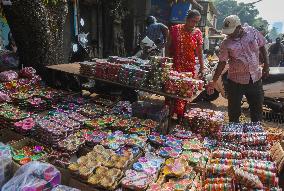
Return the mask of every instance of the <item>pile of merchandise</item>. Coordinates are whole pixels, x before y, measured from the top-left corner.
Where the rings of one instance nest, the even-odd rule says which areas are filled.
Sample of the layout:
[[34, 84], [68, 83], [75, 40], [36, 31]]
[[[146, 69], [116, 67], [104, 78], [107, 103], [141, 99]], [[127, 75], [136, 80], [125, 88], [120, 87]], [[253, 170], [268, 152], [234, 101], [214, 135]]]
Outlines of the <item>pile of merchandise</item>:
[[225, 116], [223, 112], [206, 109], [194, 108], [185, 113], [184, 118], [184, 125], [191, 128], [192, 131], [196, 133], [200, 134], [205, 137], [207, 136], [216, 137], [221, 130], [224, 120], [224, 116]]
[[86, 180], [90, 184], [102, 188], [109, 190], [115, 189], [119, 183], [119, 181], [123, 175], [123, 170], [126, 169], [129, 164], [133, 159], [133, 156], [129, 153], [122, 155], [117, 155], [114, 151], [110, 149], [106, 149], [102, 146], [98, 145], [93, 148], [93, 150], [86, 155], [79, 158], [76, 163], [72, 163], [68, 168], [73, 172], [78, 174], [81, 179]]
[[271, 156], [268, 149], [272, 143], [268, 138], [270, 136], [274, 137], [273, 139], [277, 139], [275, 136], [279, 135], [269, 135], [265, 133], [259, 124], [251, 124], [229, 124], [224, 126], [220, 136], [219, 147], [211, 153], [211, 158], [206, 168], [206, 181], [205, 189], [207, 190], [212, 189], [235, 190], [239, 187], [245, 190], [255, 189], [272, 190], [280, 190], [278, 187], [278, 183], [276, 163], [272, 161]]
[[179, 95], [183, 97], [189, 97], [189, 98], [193, 96], [194, 92], [200, 91], [203, 89], [204, 83], [202, 80], [196, 80], [192, 78], [192, 74], [191, 72], [187, 72], [179, 73], [175, 71], [171, 71], [166, 81], [164, 86], [165, 92], [176, 95]]
[[[212, 110], [195, 108], [186, 113], [184, 123], [180, 126], [176, 126], [167, 136], [158, 132], [160, 123], [169, 115], [169, 109], [163, 106], [159, 107], [145, 102], [139, 102], [132, 104], [127, 101], [113, 101], [96, 97], [92, 99], [87, 99], [77, 95], [69, 95], [65, 92], [49, 88], [40, 83], [34, 87], [28, 85], [22, 89], [8, 80], [14, 80], [16, 84], [26, 79], [28, 75], [35, 76], [33, 70], [24, 68], [26, 75], [13, 73], [8, 77], [4, 75], [5, 82], [0, 83], [3, 92], [10, 98], [10, 103], [0, 104], [0, 117], [1, 121], [0, 140], [9, 146], [0, 144], [1, 173], [0, 184], [4, 190], [75, 190], [61, 185], [65, 176], [72, 181], [79, 181], [73, 186], [86, 190], [106, 190], [165, 191], [178, 190], [185, 191], [254, 190], [280, 191], [278, 176], [282, 168], [280, 164], [284, 155], [278, 156], [280, 150], [277, 142], [283, 138], [280, 134], [265, 132], [259, 123], [231, 124], [224, 124], [224, 113]], [[177, 78], [190, 79], [190, 74], [179, 74], [170, 72], [166, 75], [169, 63], [153, 58], [156, 64], [163, 65], [161, 74], [148, 72], [148, 75], [157, 75], [162, 81], [172, 80], [171, 74]], [[121, 65], [120, 69], [130, 65], [140, 66], [146, 63], [111, 56], [108, 61], [96, 60], [102, 65], [111, 62], [115, 65]], [[27, 109], [21, 104], [30, 99], [50, 100], [50, 107], [45, 107], [44, 113], [39, 109]], [[11, 172], [12, 164], [18, 169], [13, 178]], [[17, 141], [13, 139], [17, 136], [25, 137]], [[189, 87], [198, 89], [199, 83]], [[92, 63], [89, 67], [96, 67]], [[153, 88], [157, 85], [152, 82]], [[21, 100], [14, 99], [18, 96]], [[119, 80], [119, 70], [117, 76]], [[183, 83], [178, 79], [178, 83]], [[92, 72], [96, 73], [95, 68]]]
[[37, 161], [44, 160], [47, 156], [49, 152], [50, 152], [48, 148], [46, 148], [38, 143], [33, 141], [33, 140], [26, 139], [19, 142], [22, 143], [23, 146], [22, 146], [18, 144], [12, 144], [13, 158], [14, 161], [19, 164], [22, 165], [26, 164], [32, 161]]
[[28, 118], [30, 115], [30, 114], [26, 112], [21, 110], [17, 107], [9, 104], [3, 104], [1, 107], [0, 113], [0, 117], [1, 121], [0, 126], [2, 128], [6, 128], [13, 127], [13, 124], [24, 119]]
[[41, 190], [62, 191], [80, 191], [77, 189], [72, 188], [62, 185], [60, 185], [61, 179], [61, 175], [59, 171], [53, 166], [49, 164], [37, 162], [31, 162], [25, 165], [24, 165], [18, 169], [12, 179], [9, 180], [2, 188], [2, 190], [19, 190], [23, 191], [28, 190]]
[[147, 89], [152, 90], [163, 92], [184, 97], [192, 97], [198, 91], [203, 90], [204, 82], [201, 80], [197, 80], [192, 78], [192, 73], [180, 73], [172, 71], [172, 59], [165, 57], [152, 57], [149, 61], [145, 61], [134, 57], [128, 58], [110, 57], [108, 60], [96, 59], [92, 62], [84, 62], [80, 63], [80, 73], [84, 75], [97, 78], [119, 83], [123, 85], [131, 86], [139, 88], [143, 87]]

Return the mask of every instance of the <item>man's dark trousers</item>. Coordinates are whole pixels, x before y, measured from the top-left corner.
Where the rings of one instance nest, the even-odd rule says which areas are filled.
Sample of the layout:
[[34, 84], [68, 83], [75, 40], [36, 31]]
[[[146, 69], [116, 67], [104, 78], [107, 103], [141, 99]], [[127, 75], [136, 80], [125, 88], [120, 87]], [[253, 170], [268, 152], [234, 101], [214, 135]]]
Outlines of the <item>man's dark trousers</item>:
[[250, 84], [240, 84], [235, 82], [231, 80], [228, 80], [228, 87], [227, 91], [228, 101], [228, 109], [229, 121], [238, 123], [239, 122], [239, 118], [241, 114], [241, 102], [244, 94], [246, 97], [249, 105], [250, 111], [251, 121], [253, 122], [257, 122], [262, 120], [262, 109], [264, 97], [264, 93], [263, 88], [262, 81], [260, 78], [260, 80], [254, 83], [251, 79], [249, 83]]

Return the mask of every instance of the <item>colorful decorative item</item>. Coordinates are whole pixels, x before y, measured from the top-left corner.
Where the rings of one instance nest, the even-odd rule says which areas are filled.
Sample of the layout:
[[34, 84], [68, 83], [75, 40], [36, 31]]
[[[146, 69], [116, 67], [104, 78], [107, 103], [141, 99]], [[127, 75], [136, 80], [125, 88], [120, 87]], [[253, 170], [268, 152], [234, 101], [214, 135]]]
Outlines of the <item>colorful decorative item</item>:
[[141, 191], [145, 190], [148, 186], [153, 180], [153, 178], [145, 173], [143, 172], [139, 172], [132, 170], [127, 170], [125, 174], [125, 176], [122, 180], [122, 187], [139, 191]]
[[24, 146], [22, 149], [16, 150], [14, 148], [13, 153], [13, 157], [14, 161], [18, 162], [19, 164], [23, 165], [31, 161], [36, 161], [41, 159], [47, 154], [43, 146], [36, 145], [34, 146]]

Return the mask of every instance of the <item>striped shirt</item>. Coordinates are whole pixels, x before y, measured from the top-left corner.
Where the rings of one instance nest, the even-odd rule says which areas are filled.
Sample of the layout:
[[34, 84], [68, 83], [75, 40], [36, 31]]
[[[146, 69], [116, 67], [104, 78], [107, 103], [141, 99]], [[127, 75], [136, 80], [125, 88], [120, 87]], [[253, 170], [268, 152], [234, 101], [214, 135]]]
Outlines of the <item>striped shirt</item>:
[[260, 66], [259, 57], [259, 48], [265, 45], [266, 41], [264, 37], [255, 29], [249, 26], [244, 28], [244, 34], [242, 37], [234, 39], [231, 38], [227, 38], [221, 43], [219, 59], [222, 62], [228, 62], [229, 67], [228, 72], [228, 78], [233, 81], [240, 84], [249, 84], [250, 79], [255, 82], [261, 79], [262, 75], [262, 70]]

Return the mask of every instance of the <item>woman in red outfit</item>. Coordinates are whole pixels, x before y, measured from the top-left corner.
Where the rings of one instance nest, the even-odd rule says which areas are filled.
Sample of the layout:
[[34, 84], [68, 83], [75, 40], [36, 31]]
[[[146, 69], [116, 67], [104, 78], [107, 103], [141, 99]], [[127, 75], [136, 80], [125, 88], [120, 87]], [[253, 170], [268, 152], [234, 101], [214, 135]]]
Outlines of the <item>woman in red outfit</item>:
[[[179, 24], [172, 27], [169, 36], [167, 48], [167, 55], [173, 58], [173, 70], [180, 72], [192, 72], [194, 76], [196, 74], [195, 67], [196, 62], [195, 61], [195, 53], [198, 57], [200, 65], [200, 69], [199, 73], [203, 73], [204, 67], [202, 46], [203, 44], [202, 32], [196, 26], [201, 18], [199, 11], [195, 10], [190, 10], [186, 18], [186, 24]], [[181, 100], [176, 100], [175, 105], [175, 110], [172, 112], [177, 113], [178, 119], [182, 119], [185, 111], [185, 107], [188, 102]]]

